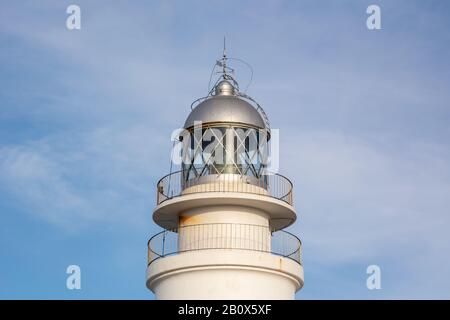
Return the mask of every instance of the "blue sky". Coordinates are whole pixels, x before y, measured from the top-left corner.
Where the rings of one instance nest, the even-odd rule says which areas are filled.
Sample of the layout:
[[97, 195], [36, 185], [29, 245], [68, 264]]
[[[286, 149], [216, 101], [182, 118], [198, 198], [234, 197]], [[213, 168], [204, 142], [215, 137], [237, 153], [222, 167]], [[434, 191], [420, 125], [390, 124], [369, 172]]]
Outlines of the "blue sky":
[[[301, 299], [360, 298], [364, 299], [450, 298], [450, 232], [450, 92], [450, 31], [449, 6], [445, 1], [176, 1], [12, 1], [0, 0], [0, 298], [57, 298], [66, 299], [153, 298], [145, 286], [146, 242], [151, 235], [161, 230], [152, 223], [156, 181], [169, 171], [170, 133], [183, 124], [192, 101], [206, 94], [211, 66], [220, 57], [223, 35], [227, 37], [229, 56], [245, 59], [255, 68], [254, 80], [248, 92], [264, 106], [274, 128], [280, 128], [281, 152], [280, 172], [293, 180], [299, 220], [289, 229], [301, 237], [304, 247], [305, 288], [296, 296]], [[82, 23], [80, 31], [68, 31], [65, 26], [67, 5], [74, 3], [81, 7]], [[82, 290], [66, 290], [66, 266], [77, 263], [82, 269]], [[382, 30], [370, 31], [366, 28], [366, 7], [372, 3], [381, 6]], [[382, 290], [366, 289], [366, 266], [379, 264], [382, 274]], [[246, 69], [240, 67], [237, 78], [243, 85], [249, 79]]]

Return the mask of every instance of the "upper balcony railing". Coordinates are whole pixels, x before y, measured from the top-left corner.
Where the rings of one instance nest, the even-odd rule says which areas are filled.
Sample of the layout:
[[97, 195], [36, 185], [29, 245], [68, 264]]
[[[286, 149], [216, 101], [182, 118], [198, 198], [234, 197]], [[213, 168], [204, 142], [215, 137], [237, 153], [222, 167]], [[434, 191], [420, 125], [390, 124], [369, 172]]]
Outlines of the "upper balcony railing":
[[281, 200], [293, 206], [292, 182], [287, 178], [278, 174], [270, 174], [264, 175], [258, 178], [244, 175], [232, 174], [215, 174], [205, 175], [185, 180], [186, 175], [186, 171], [181, 170], [167, 175], [160, 179], [157, 185], [157, 203], [158, 205], [167, 200], [187, 194], [210, 192], [230, 192], [255, 194], [270, 197]]
[[214, 223], [210, 224], [189, 225], [169, 230], [165, 230], [151, 237], [148, 243], [148, 265], [160, 258], [171, 255], [201, 250], [211, 250], [228, 249], [254, 251], [274, 254], [291, 259], [301, 264], [301, 251], [302, 245], [300, 239], [294, 235], [286, 231], [281, 230], [274, 232], [267, 226], [245, 224], [223, 223]]

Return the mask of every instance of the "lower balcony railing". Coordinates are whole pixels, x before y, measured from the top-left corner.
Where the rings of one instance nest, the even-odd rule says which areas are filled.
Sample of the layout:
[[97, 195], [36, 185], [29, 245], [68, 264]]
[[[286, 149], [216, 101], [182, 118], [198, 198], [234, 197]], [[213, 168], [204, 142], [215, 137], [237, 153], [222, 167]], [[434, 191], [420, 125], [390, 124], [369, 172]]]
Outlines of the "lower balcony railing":
[[151, 237], [148, 243], [148, 265], [159, 258], [180, 253], [200, 250], [223, 249], [249, 250], [254, 251], [265, 252], [289, 258], [301, 264], [301, 242], [299, 238], [289, 232], [281, 230], [274, 232], [267, 226], [244, 224], [222, 223], [214, 224], [202, 224], [185, 226], [170, 230], [165, 230]]

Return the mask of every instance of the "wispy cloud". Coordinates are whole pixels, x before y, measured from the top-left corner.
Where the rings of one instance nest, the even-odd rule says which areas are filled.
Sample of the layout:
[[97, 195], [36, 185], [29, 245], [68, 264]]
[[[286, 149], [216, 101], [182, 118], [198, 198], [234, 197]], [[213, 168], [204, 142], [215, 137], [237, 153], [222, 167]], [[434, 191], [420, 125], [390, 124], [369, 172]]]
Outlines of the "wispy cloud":
[[[383, 143], [373, 144], [373, 139], [382, 142], [381, 136], [368, 139], [327, 131], [301, 131], [287, 138], [286, 144], [297, 148], [285, 148], [285, 166], [297, 170], [288, 170], [296, 183], [296, 197], [300, 218], [296, 228], [306, 244], [306, 256], [312, 258], [314, 267], [326, 266], [328, 270], [351, 263], [360, 265], [362, 278], [366, 267], [371, 264], [382, 264], [387, 260], [392, 261], [382, 269], [387, 275], [393, 272], [404, 273], [394, 282], [386, 285], [392, 288], [387, 297], [408, 297], [406, 293], [413, 288], [422, 292], [414, 297], [445, 297], [450, 283], [443, 279], [442, 273], [432, 274], [432, 270], [443, 270], [448, 268], [450, 258], [438, 254], [450, 250], [447, 227], [450, 223], [449, 209], [450, 205], [450, 170], [448, 166], [450, 151], [447, 145], [424, 143], [414, 141], [396, 145], [396, 149], [386, 148]], [[434, 284], [434, 292], [426, 292], [431, 280]]]
[[154, 200], [153, 183], [155, 178], [152, 174], [152, 164], [159, 162], [168, 155], [155, 153], [147, 146], [150, 140], [156, 148], [162, 144], [148, 127], [127, 127], [125, 132], [108, 128], [101, 128], [72, 137], [57, 136], [16, 146], [7, 146], [0, 149], [0, 185], [4, 193], [11, 195], [24, 210], [70, 230], [96, 222], [104, 224], [119, 222], [139, 226], [148, 216], [147, 209]]

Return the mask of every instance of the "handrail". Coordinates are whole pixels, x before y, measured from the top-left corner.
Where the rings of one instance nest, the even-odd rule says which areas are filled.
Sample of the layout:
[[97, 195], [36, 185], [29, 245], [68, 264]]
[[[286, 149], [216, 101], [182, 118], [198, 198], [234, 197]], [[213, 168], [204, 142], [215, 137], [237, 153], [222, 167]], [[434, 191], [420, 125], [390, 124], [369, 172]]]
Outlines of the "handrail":
[[186, 194], [209, 192], [232, 192], [256, 194], [273, 198], [283, 201], [293, 206], [292, 186], [292, 182], [287, 178], [279, 174], [271, 174], [263, 175], [258, 178], [244, 175], [228, 174], [216, 174], [204, 175], [185, 180], [187, 170], [180, 170], [166, 175], [159, 180], [157, 184], [157, 205], [167, 200]]
[[221, 223], [210, 223], [184, 226], [169, 230], [164, 230], [151, 237], [148, 242], [148, 265], [159, 258], [191, 251], [221, 249], [232, 249], [265, 252], [289, 258], [301, 264], [301, 240], [296, 236], [289, 232], [282, 230], [274, 232], [267, 226], [247, 224]]

